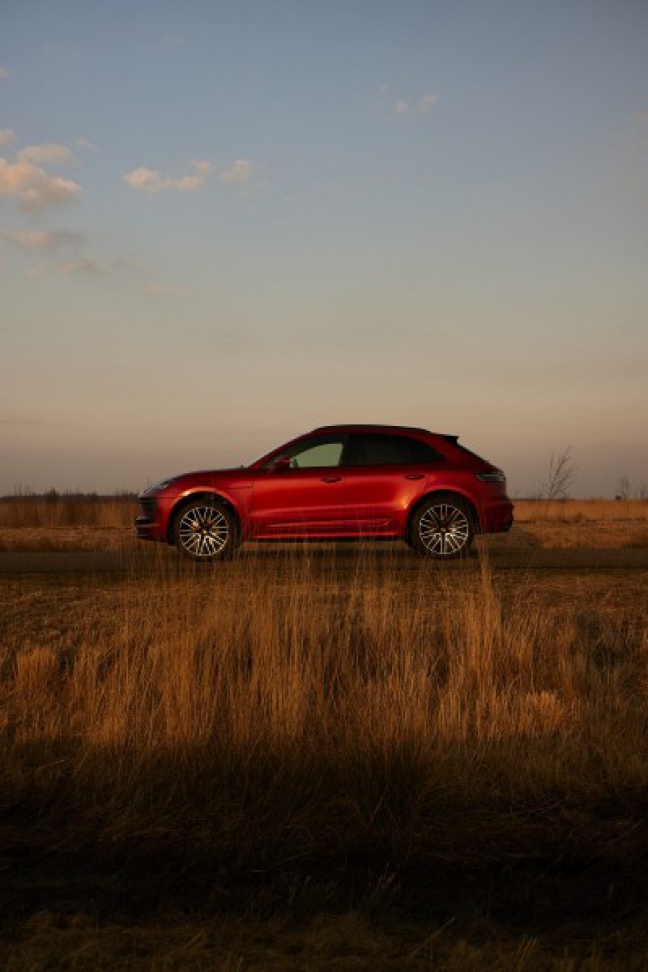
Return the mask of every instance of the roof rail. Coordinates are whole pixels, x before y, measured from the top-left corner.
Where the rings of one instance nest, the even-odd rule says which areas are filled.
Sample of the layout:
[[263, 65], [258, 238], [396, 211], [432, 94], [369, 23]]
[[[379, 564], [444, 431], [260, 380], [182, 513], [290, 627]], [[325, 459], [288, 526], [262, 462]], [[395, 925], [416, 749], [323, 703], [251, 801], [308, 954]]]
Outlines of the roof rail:
[[343, 428], [374, 429], [381, 429], [428, 433], [430, 430], [424, 428], [376, 423], [351, 423], [341, 423], [334, 425], [327, 425], [314, 428], [313, 432], [331, 431]]

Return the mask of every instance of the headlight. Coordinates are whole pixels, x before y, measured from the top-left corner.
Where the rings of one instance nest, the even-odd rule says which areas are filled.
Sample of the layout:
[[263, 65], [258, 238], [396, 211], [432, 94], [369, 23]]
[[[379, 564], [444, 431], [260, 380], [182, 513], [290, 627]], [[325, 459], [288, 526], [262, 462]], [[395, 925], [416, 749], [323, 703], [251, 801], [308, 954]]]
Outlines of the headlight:
[[169, 478], [146, 488], [142, 491], [142, 495], [148, 494], [161, 491], [167, 488], [171, 484], [176, 480], [173, 478]]

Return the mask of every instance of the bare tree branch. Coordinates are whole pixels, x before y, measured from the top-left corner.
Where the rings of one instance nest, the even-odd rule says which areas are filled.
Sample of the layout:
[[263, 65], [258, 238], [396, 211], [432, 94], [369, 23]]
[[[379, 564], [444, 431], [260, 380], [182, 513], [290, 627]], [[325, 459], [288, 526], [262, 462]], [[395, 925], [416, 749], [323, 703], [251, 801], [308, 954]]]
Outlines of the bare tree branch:
[[547, 477], [540, 485], [540, 498], [549, 502], [567, 499], [576, 479], [576, 468], [572, 454], [571, 447], [567, 447], [561, 452], [552, 454]]

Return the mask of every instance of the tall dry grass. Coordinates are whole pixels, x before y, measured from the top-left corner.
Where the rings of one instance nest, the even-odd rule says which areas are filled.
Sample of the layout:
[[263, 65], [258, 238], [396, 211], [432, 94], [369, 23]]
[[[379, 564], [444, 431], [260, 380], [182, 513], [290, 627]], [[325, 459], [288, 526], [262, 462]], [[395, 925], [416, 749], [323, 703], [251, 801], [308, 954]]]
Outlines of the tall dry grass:
[[325, 583], [310, 551], [296, 548], [276, 575], [269, 560], [266, 573], [244, 579], [230, 566], [161, 575], [145, 596], [125, 597], [116, 614], [90, 610], [66, 644], [50, 645], [45, 637], [22, 649], [12, 645], [1, 657], [0, 802], [5, 813], [32, 815], [50, 828], [73, 829], [75, 842], [93, 852], [98, 840], [136, 840], [165, 854], [178, 845], [200, 848], [204, 857], [235, 873], [338, 866], [360, 861], [377, 867], [414, 868], [449, 862], [474, 865], [560, 856], [582, 861], [645, 852], [643, 815], [648, 782], [645, 706], [648, 681], [646, 634], [628, 623], [613, 623], [595, 612], [548, 613], [521, 579], [518, 594], [505, 600], [487, 566], [440, 570], [424, 564], [406, 587], [388, 556], [369, 578], [361, 550], [343, 579], [333, 562]]
[[[20, 528], [24, 527], [51, 528], [82, 526], [108, 528], [132, 527], [137, 511], [137, 499], [131, 495], [101, 496], [52, 493], [41, 496], [21, 496], [0, 498], [0, 527]], [[648, 501], [637, 499], [622, 500], [582, 499], [552, 500], [515, 500], [515, 521], [521, 523], [578, 523], [639, 521], [644, 523], [648, 521]]]
[[[131, 528], [137, 512], [137, 499], [129, 494], [114, 496], [83, 496], [55, 493], [50, 495], [5, 497], [0, 499], [0, 528], [36, 528], [56, 530], [62, 527], [95, 527], [111, 529]], [[633, 499], [629, 500], [515, 500], [515, 523], [579, 523], [648, 522], [648, 504], [646, 500]]]
[[601, 522], [648, 521], [648, 501], [640, 499], [614, 500], [596, 499], [559, 499], [549, 500], [540, 499], [536, 500], [515, 500], [515, 521], [521, 523], [547, 522], [582, 523]]
[[0, 498], [0, 527], [23, 528], [23, 527], [56, 529], [62, 527], [87, 526], [105, 528], [118, 528], [132, 525], [137, 511], [137, 502], [134, 496], [127, 494], [106, 497], [100, 496], [52, 493], [39, 496], [30, 495]]

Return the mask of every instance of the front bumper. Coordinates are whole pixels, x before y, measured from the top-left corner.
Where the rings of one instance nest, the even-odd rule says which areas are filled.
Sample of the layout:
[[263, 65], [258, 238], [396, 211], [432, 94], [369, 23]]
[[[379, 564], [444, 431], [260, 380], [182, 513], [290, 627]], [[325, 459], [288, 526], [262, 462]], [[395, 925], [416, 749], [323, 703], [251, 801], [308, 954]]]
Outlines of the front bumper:
[[158, 504], [156, 499], [151, 497], [144, 497], [139, 500], [140, 508], [140, 512], [135, 521], [136, 533], [136, 537], [143, 540], [158, 541], [165, 539], [164, 532], [160, 525], [158, 515]]
[[162, 539], [159, 534], [156, 524], [145, 521], [139, 517], [135, 519], [136, 537], [138, 539], [153, 541], [158, 541]]

